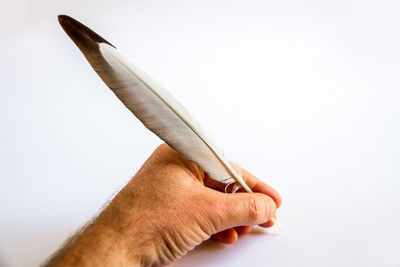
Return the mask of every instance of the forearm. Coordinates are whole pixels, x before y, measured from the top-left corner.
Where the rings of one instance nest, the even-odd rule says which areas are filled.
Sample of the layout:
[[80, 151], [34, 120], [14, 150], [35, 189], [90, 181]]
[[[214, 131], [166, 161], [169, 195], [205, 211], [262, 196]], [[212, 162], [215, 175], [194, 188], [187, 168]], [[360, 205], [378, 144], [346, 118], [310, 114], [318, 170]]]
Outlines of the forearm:
[[[83, 230], [71, 237], [59, 251], [54, 255], [51, 258], [44, 266], [90, 266], [109, 265], [122, 266], [126, 265], [127, 261], [125, 257], [126, 253], [126, 249], [120, 238], [118, 233], [113, 230], [109, 226], [105, 225], [97, 218], [94, 222], [85, 227]], [[139, 266], [137, 264], [132, 266]]]
[[120, 207], [118, 202], [119, 195], [113, 201], [113, 205], [108, 206], [99, 216], [80, 231], [70, 238], [58, 252], [51, 257], [51, 259], [43, 266], [148, 266], [154, 264], [155, 258], [151, 250], [142, 244], [143, 233], [138, 232], [138, 230], [145, 230], [138, 225], [133, 226], [132, 224], [136, 224], [135, 215], [131, 216], [129, 222], [123, 220], [128, 216], [123, 216], [119, 213], [128, 210], [124, 207]]

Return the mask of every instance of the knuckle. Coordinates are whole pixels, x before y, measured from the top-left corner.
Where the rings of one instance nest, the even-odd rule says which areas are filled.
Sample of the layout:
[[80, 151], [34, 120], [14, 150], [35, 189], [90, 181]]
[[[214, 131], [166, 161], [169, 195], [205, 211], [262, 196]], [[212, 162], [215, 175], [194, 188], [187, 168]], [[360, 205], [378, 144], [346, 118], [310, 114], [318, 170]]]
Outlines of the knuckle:
[[262, 204], [261, 201], [255, 198], [251, 198], [248, 203], [248, 215], [251, 222], [257, 222], [261, 220], [262, 218], [262, 210], [264, 209]]
[[270, 203], [273, 200], [266, 196], [264, 197], [259, 197], [250, 199], [248, 209], [249, 215], [249, 219], [251, 223], [258, 224], [263, 223], [269, 220], [271, 216], [272, 211]]
[[166, 150], [170, 147], [165, 143], [163, 143], [159, 145], [156, 149], [156, 151], [161, 151]]

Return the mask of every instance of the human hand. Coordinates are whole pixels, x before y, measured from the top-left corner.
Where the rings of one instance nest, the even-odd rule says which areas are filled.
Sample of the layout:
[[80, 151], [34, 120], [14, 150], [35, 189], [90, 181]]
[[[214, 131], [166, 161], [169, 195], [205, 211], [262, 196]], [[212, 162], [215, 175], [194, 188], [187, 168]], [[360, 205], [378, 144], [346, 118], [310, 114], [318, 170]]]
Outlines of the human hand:
[[246, 183], [256, 193], [248, 193], [224, 194], [225, 185], [209, 178], [197, 164], [183, 158], [167, 145], [163, 144], [157, 148], [135, 176], [119, 193], [110, 203], [106, 209], [78, 236], [69, 241], [65, 248], [59, 251], [49, 263], [57, 263], [63, 266], [74, 265], [127, 265], [156, 266], [168, 264], [179, 259], [198, 244], [212, 237], [221, 242], [229, 244], [236, 242], [238, 235], [250, 233], [252, 225], [259, 225], [263, 227], [269, 227], [273, 225], [271, 221], [281, 203], [281, 198], [276, 191], [239, 166], [234, 165], [235, 169], [241, 173]]

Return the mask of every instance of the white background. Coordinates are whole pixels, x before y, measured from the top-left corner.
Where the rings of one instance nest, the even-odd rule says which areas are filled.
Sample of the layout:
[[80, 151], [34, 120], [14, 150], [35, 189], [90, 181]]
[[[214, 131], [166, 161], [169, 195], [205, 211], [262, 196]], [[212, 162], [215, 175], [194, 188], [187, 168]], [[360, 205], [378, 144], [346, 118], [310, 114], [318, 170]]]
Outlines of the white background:
[[0, 16], [0, 266], [33, 266], [39, 264], [79, 227], [92, 217], [134, 174], [160, 141], [148, 131], [123, 106], [97, 76], [57, 23], [56, 14], [69, 14], [93, 29], [116, 46], [130, 59], [166, 86], [216, 137], [236, 161], [279, 190], [284, 202], [277, 216], [286, 232], [258, 229], [231, 246], [207, 241], [174, 266], [400, 266], [400, 33], [399, 1], [104, 1], [36, 1], [2, 1]]

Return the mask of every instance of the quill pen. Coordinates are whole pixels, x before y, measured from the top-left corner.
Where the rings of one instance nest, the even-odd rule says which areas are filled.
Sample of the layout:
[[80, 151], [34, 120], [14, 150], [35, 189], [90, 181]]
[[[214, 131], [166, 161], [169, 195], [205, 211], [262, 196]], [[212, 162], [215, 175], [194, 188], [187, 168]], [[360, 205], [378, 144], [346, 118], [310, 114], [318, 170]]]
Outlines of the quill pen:
[[[185, 158], [199, 164], [211, 178], [228, 185], [234, 183], [234, 192], [241, 186], [248, 192], [252, 191], [237, 172], [233, 169], [220, 147], [206, 131], [173, 96], [158, 83], [121, 55], [113, 45], [84, 25], [69, 16], [61, 15], [58, 18], [61, 26], [82, 52], [90, 64], [105, 83], [132, 113], [149, 129]], [[273, 222], [281, 229], [273, 217]]]

